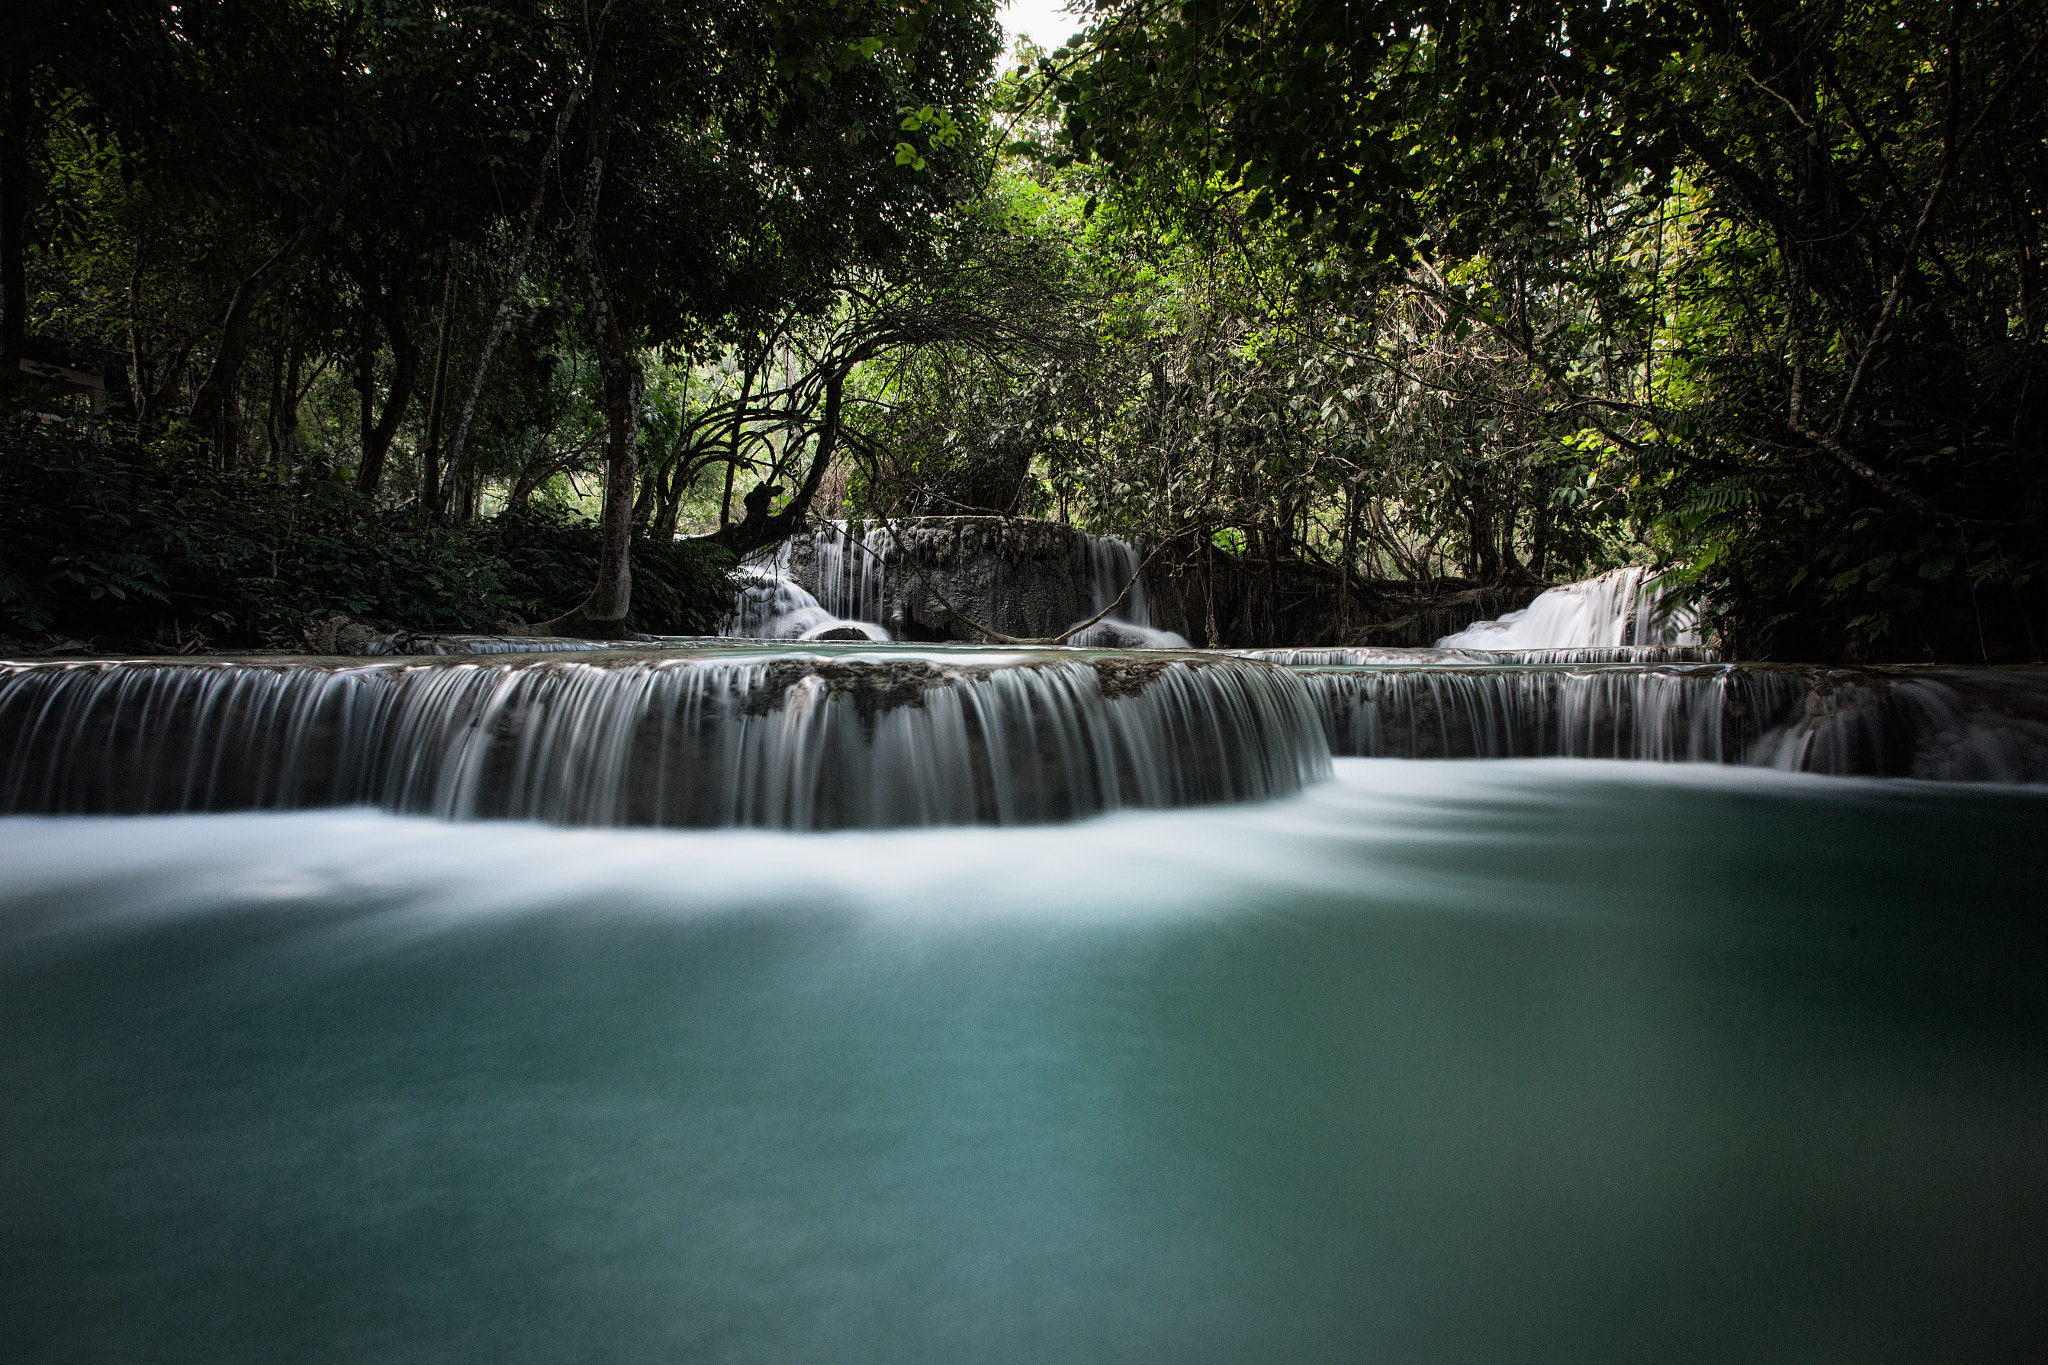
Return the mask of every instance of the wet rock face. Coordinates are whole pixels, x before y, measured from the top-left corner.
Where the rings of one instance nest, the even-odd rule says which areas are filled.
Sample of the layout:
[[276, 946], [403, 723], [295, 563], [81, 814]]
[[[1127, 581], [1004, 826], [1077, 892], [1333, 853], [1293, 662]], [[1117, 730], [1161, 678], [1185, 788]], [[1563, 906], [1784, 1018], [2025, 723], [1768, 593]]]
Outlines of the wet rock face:
[[919, 518], [852, 534], [840, 542], [802, 537], [791, 543], [785, 571], [789, 577], [838, 614], [876, 622], [900, 639], [932, 642], [981, 638], [959, 618], [965, 615], [1009, 636], [1048, 639], [1098, 611], [1101, 573], [1086, 536], [1065, 526], [1030, 520], [964, 516]]
[[1079, 664], [1094, 671], [1097, 691], [1103, 700], [1119, 700], [1143, 695], [1168, 668], [1177, 664], [1193, 669], [1239, 666], [1212, 656], [1171, 655], [1157, 658], [1102, 657], [1057, 657], [1038, 662], [993, 664], [939, 663], [923, 660], [826, 660], [782, 659], [768, 665], [764, 679], [749, 696], [745, 709], [749, 715], [767, 715], [790, 706], [804, 680], [815, 679], [823, 692], [850, 699], [866, 722], [894, 708], [925, 706], [930, 691], [962, 681], [984, 681], [1000, 671], [1026, 671]]
[[875, 715], [904, 706], [923, 706], [927, 689], [944, 685], [948, 674], [938, 666], [922, 660], [860, 661], [827, 661], [788, 659], [769, 663], [764, 680], [750, 693], [745, 708], [747, 715], [764, 716], [786, 707], [792, 700], [793, 690], [807, 678], [817, 678], [825, 692], [852, 699], [863, 720], [871, 723]]
[[1143, 694], [1169, 665], [1178, 662], [1188, 663], [1195, 667], [1203, 666], [1199, 660], [1161, 659], [1157, 660], [1113, 658], [1093, 661], [1101, 695], [1106, 699], [1119, 699]]
[[410, 633], [402, 630], [385, 630], [371, 623], [336, 614], [325, 619], [306, 634], [307, 653], [320, 656], [382, 656], [406, 653], [411, 639]]

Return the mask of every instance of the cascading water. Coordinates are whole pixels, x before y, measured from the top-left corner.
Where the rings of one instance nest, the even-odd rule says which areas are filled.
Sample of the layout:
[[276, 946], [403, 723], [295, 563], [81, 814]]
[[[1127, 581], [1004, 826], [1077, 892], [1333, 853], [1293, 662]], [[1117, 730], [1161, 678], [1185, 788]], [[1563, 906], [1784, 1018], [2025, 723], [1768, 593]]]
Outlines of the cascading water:
[[1410, 648], [1362, 646], [1239, 650], [1243, 657], [1294, 666], [1424, 665], [1458, 663], [1478, 665], [1564, 665], [1689, 663], [1712, 662], [1711, 652], [1700, 647], [1651, 645], [1496, 650], [1472, 648]]
[[1329, 752], [1301, 681], [1280, 668], [1225, 659], [1127, 661], [958, 653], [932, 658], [785, 655], [310, 668], [234, 664], [13, 666], [0, 676], [0, 740], [9, 756], [0, 786], [0, 812], [160, 812], [363, 805], [454, 818], [529, 818], [567, 824], [820, 828], [1037, 823], [1117, 809], [1251, 800], [1289, 793], [1328, 774]]
[[865, 639], [880, 642], [890, 639], [886, 629], [871, 622], [840, 615], [786, 575], [772, 562], [744, 564], [739, 571], [742, 581], [733, 612], [720, 626], [720, 635], [747, 638], [808, 641]]
[[1443, 758], [1564, 757], [1745, 764], [1836, 775], [1885, 775], [1956, 781], [2048, 782], [2048, 676], [1959, 669], [1917, 675], [1794, 667], [1713, 665], [1565, 667], [1452, 666], [1303, 671], [1335, 755], [1360, 757]]
[[1088, 616], [1114, 611], [1068, 640], [1071, 645], [1100, 648], [1185, 649], [1189, 643], [1183, 635], [1156, 627], [1142, 571], [1143, 560], [1138, 548], [1116, 536], [1084, 536], [1090, 571], [1090, 598]]
[[[921, 522], [895, 528], [880, 523], [827, 521], [760, 553], [742, 568], [748, 578], [733, 613], [721, 626], [721, 635], [771, 639], [890, 639], [892, 632], [907, 629], [909, 613], [901, 597], [926, 585], [942, 565], [922, 562], [928, 552], [948, 568], [963, 554], [958, 544], [927, 545]], [[1107, 611], [1112, 613], [1068, 642], [1082, 648], [1186, 649], [1189, 642], [1180, 634], [1159, 628], [1141, 572], [1143, 560], [1137, 548], [1117, 537], [1099, 537], [1068, 529], [1030, 524], [1040, 536], [1049, 536], [1061, 547], [1049, 570], [1058, 580], [1072, 580], [1077, 589], [1069, 609], [1079, 613], [1070, 625]], [[955, 606], [992, 623], [998, 603], [975, 600], [973, 587], [952, 583], [948, 594]], [[999, 548], [1004, 531], [1014, 524], [999, 519], [954, 519], [967, 522], [995, 520]], [[1060, 627], [1044, 621], [1037, 628], [1049, 637]], [[1016, 594], [1016, 582], [994, 585]], [[1021, 627], [1004, 633], [1032, 634]], [[982, 552], [1000, 556], [1000, 548]]]
[[1793, 673], [1704, 666], [1692, 668], [1414, 668], [1305, 673], [1306, 682], [1324, 720], [1334, 754], [1359, 757], [1438, 758], [1566, 757], [1726, 763], [1745, 762], [1757, 749], [1763, 734], [1790, 723], [1801, 712], [1808, 681]]
[[1655, 571], [1632, 565], [1545, 592], [1526, 609], [1505, 614], [1496, 621], [1483, 621], [1437, 641], [1438, 648], [1514, 651], [1538, 649], [1635, 646], [1700, 646], [1697, 617], [1691, 609], [1672, 602], [1656, 581]]
[[[1419, 1360], [1714, 1361], [1732, 1340], [1758, 1359], [2023, 1360], [2042, 1336], [2048, 1192], [2043, 788], [1827, 781], [1789, 771], [2048, 781], [2048, 672], [1667, 663], [1686, 646], [1167, 653], [733, 640], [485, 658], [184, 660], [0, 665], [0, 1200], [0, 1315], [22, 1360], [469, 1360], [548, 1365], [591, 1352], [631, 1361], [754, 1362]], [[761, 620], [860, 607], [765, 582]], [[414, 636], [405, 647], [519, 648], [519, 641]]]
[[[889, 631], [872, 619], [881, 615], [888, 533], [881, 527], [857, 531], [841, 520], [821, 522], [807, 536], [789, 538], [753, 556], [740, 567], [743, 583], [733, 613], [720, 625], [720, 635], [748, 638], [800, 640], [841, 639], [889, 640]], [[801, 538], [816, 567], [814, 592], [794, 580], [792, 557]]]

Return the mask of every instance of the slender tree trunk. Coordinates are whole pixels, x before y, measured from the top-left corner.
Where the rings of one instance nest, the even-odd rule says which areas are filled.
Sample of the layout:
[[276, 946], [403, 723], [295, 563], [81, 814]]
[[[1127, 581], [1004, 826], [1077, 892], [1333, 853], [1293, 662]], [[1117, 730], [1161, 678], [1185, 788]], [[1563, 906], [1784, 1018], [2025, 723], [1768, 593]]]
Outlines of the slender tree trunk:
[[659, 482], [663, 471], [658, 468], [643, 468], [639, 472], [632, 514], [633, 524], [637, 527], [644, 527], [650, 524], [654, 516], [660, 492]]
[[287, 470], [295, 468], [298, 463], [297, 433], [299, 424], [298, 407], [301, 397], [300, 379], [302, 363], [302, 354], [297, 342], [292, 342], [287, 349], [288, 355], [284, 406], [280, 419], [280, 447], [282, 463]]
[[636, 437], [642, 375], [626, 346], [596, 246], [596, 229], [612, 121], [615, 72], [610, 56], [600, 49], [593, 74], [587, 156], [571, 231], [572, 254], [585, 296], [586, 321], [599, 366], [607, 425], [603, 506], [599, 521], [600, 545], [596, 582], [583, 603], [562, 617], [522, 629], [522, 633], [566, 634], [595, 638], [623, 638], [634, 634], [626, 620], [631, 604], [631, 548], [637, 476]]
[[235, 387], [248, 347], [254, 309], [278, 278], [311, 247], [346, 199], [362, 159], [360, 154], [349, 162], [338, 182], [295, 231], [292, 237], [237, 286], [219, 326], [214, 360], [193, 401], [189, 416], [194, 428], [219, 438], [230, 413]]
[[25, 264], [29, 187], [28, 144], [32, 122], [31, 57], [24, 43], [9, 57], [4, 146], [0, 146], [0, 358], [10, 370], [26, 353], [27, 298]]
[[1214, 544], [1214, 530], [1204, 526], [1200, 531], [1199, 550], [1202, 556], [1204, 588], [1204, 648], [1219, 648], [1220, 638], [1216, 599], [1216, 566], [1219, 553]]
[[1342, 536], [1339, 566], [1338, 643], [1348, 643], [1351, 612], [1353, 563], [1356, 547], [1357, 487], [1355, 479], [1347, 481], [1345, 491]]
[[1520, 515], [1520, 501], [1522, 486], [1519, 463], [1512, 467], [1506, 506], [1500, 522], [1497, 560], [1503, 574], [1510, 579], [1522, 579], [1528, 577], [1528, 573], [1518, 557], [1515, 546], [1516, 525]]
[[452, 499], [471, 425], [492, 356], [504, 332], [521, 283], [548, 186], [548, 174], [554, 164], [570, 120], [581, 96], [581, 86], [572, 83], [558, 112], [552, 136], [535, 173], [535, 184], [522, 225], [521, 239], [515, 251], [504, 290], [484, 337], [440, 481], [435, 487], [429, 514], [435, 514]]
[[[380, 484], [389, 449], [407, 409], [415, 383], [419, 357], [418, 348], [405, 324], [403, 303], [396, 290], [383, 288], [373, 269], [365, 265], [359, 277], [368, 304], [384, 328], [393, 352], [393, 379], [381, 414], [373, 427], [366, 427], [362, 460], [358, 469], [356, 488], [359, 493], [374, 497]], [[367, 419], [370, 397], [374, 390], [374, 371], [365, 371], [365, 415]]]
[[680, 512], [680, 504], [686, 487], [685, 470], [692, 463], [686, 451], [673, 458], [664, 481], [660, 500], [653, 521], [651, 530], [654, 537], [664, 543], [673, 540]]
[[[370, 323], [366, 317], [358, 340], [355, 385], [358, 394], [359, 476], [362, 467], [369, 464], [371, 434], [374, 424], [375, 349]], [[360, 476], [356, 486], [361, 487]]]
[[615, 70], [608, 54], [599, 53], [591, 119], [590, 146], [572, 238], [573, 255], [584, 289], [587, 318], [600, 372], [608, 426], [598, 576], [590, 595], [574, 615], [589, 623], [623, 622], [631, 606], [630, 551], [637, 477], [637, 412], [643, 376], [625, 346], [595, 238], [613, 114]]
[[143, 276], [143, 249], [138, 242], [129, 283], [129, 314], [127, 334], [131, 375], [131, 410], [138, 434], [142, 434], [151, 414], [150, 410], [146, 356], [141, 325], [141, 288]]
[[431, 517], [440, 485], [440, 443], [447, 381], [455, 279], [454, 241], [450, 239], [437, 335], [436, 354], [430, 392], [427, 438], [422, 456], [422, 466], [418, 502]]
[[265, 423], [266, 435], [266, 463], [274, 469], [280, 462], [282, 412], [286, 390], [284, 374], [285, 370], [285, 347], [273, 351], [271, 369], [271, 388]]
[[245, 432], [245, 388], [238, 371], [236, 383], [229, 394], [218, 442], [219, 466], [224, 473], [234, 474], [239, 467]]

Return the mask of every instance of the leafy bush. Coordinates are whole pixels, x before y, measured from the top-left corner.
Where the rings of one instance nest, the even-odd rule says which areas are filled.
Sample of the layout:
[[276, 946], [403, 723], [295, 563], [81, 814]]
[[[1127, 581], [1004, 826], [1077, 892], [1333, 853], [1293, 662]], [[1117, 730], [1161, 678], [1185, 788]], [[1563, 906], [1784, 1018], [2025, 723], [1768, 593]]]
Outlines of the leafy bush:
[[[476, 527], [478, 546], [496, 566], [512, 604], [508, 618], [535, 622], [558, 616], [580, 603], [596, 576], [600, 536], [594, 522], [572, 519], [565, 508], [538, 506], [509, 511]], [[731, 609], [736, 591], [730, 554], [714, 547], [641, 536], [633, 545], [632, 621], [643, 630], [655, 634], [709, 634]]]
[[[595, 578], [598, 528], [554, 510], [519, 511], [468, 527], [423, 527], [411, 513], [382, 507], [333, 482], [310, 478], [285, 485], [220, 473], [173, 449], [148, 450], [117, 439], [104, 446], [18, 424], [0, 431], [0, 628], [35, 636], [53, 633], [180, 647], [195, 643], [246, 645], [295, 642], [310, 623], [336, 613], [398, 622], [419, 629], [493, 630], [506, 620], [544, 620], [575, 606]], [[634, 623], [654, 633], [707, 633], [731, 603], [730, 560], [721, 550], [642, 539], [634, 548]]]

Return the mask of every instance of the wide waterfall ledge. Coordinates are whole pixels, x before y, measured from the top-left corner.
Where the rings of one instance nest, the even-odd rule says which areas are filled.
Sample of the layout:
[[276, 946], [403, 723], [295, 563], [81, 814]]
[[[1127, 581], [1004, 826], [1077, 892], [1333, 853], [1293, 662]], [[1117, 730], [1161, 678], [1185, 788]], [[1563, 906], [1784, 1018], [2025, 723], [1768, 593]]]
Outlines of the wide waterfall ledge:
[[2048, 782], [2048, 669], [1911, 667], [1851, 669], [1800, 665], [1553, 661], [1543, 656], [1624, 651], [1531, 651], [1502, 663], [1476, 666], [1457, 650], [1424, 665], [1342, 660], [1351, 666], [1297, 666], [1323, 720], [1331, 750], [1338, 756], [1411, 759], [1560, 757], [1752, 765], [1838, 776], [1907, 777], [1941, 781]]
[[1330, 773], [1324, 727], [1302, 679], [1283, 667], [1221, 655], [982, 649], [727, 648], [470, 659], [72, 663], [0, 666], [0, 813], [163, 813], [367, 805], [450, 818], [516, 818], [577, 825], [748, 826], [808, 830], [1062, 821], [1122, 808], [1188, 806], [1286, 796]]

